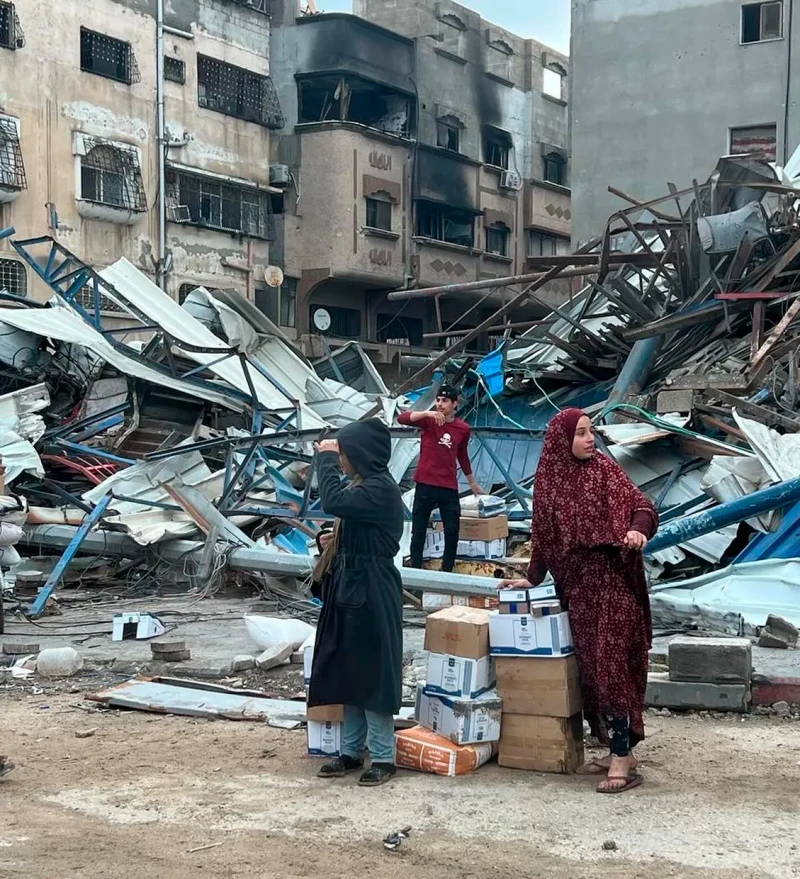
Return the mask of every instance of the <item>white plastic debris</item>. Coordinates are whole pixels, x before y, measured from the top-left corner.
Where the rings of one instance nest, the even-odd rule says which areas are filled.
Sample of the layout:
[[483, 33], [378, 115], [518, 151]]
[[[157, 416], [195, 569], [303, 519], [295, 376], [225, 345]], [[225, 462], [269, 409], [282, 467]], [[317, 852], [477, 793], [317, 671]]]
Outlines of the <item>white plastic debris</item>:
[[65, 677], [73, 675], [83, 667], [83, 660], [80, 654], [72, 647], [62, 647], [58, 648], [47, 648], [39, 653], [36, 665], [37, 673], [47, 677]]
[[299, 649], [309, 636], [315, 633], [314, 627], [301, 620], [270, 617], [254, 615], [246, 615], [244, 619], [248, 633], [251, 638], [260, 651], [264, 651], [277, 644], [286, 643], [291, 645], [293, 651]]

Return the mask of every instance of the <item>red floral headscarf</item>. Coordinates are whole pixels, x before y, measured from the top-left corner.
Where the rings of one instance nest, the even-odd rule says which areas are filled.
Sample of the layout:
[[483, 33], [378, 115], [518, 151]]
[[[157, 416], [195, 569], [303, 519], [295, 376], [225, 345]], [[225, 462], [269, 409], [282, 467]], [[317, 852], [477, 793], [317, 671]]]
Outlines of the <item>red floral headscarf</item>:
[[619, 465], [604, 454], [597, 452], [586, 462], [574, 457], [572, 449], [577, 424], [585, 413], [575, 408], [562, 411], [549, 422], [535, 478], [533, 501], [533, 520], [532, 537], [535, 550], [546, 564], [557, 583], [566, 558], [577, 550], [608, 546], [622, 549], [634, 512], [645, 511], [657, 522], [657, 515], [652, 504], [631, 481]]

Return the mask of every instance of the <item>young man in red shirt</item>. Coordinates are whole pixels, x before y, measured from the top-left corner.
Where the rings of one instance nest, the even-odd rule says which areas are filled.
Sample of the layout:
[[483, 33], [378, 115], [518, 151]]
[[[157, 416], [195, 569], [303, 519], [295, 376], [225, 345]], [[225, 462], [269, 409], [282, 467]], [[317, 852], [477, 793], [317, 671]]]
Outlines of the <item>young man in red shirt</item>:
[[438, 391], [434, 411], [403, 412], [398, 419], [399, 424], [417, 427], [422, 432], [419, 463], [414, 477], [416, 488], [412, 516], [411, 567], [420, 568], [431, 513], [438, 507], [443, 525], [445, 543], [441, 570], [452, 573], [457, 551], [460, 523], [460, 507], [456, 463], [460, 465], [473, 493], [478, 495], [483, 492], [474, 479], [468, 453], [470, 427], [463, 421], [455, 417], [459, 396], [458, 389], [444, 384]]

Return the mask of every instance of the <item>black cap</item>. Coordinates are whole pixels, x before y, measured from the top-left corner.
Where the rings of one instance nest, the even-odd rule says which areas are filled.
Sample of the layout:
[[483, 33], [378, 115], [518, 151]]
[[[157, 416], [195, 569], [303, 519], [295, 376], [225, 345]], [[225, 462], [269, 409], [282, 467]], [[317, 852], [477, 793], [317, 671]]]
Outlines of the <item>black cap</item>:
[[460, 391], [455, 385], [443, 384], [437, 392], [436, 397], [438, 398], [442, 397], [457, 402], [460, 396]]

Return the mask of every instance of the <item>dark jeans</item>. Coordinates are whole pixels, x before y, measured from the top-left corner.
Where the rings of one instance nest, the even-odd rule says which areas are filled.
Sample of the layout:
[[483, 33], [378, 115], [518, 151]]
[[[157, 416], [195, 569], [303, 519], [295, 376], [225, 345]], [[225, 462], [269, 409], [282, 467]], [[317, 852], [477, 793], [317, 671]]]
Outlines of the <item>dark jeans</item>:
[[460, 504], [457, 490], [417, 483], [412, 515], [411, 568], [422, 568], [423, 553], [430, 516], [434, 509], [438, 508], [443, 523], [445, 543], [442, 565], [442, 571], [452, 572], [456, 556], [459, 536], [460, 520]]

